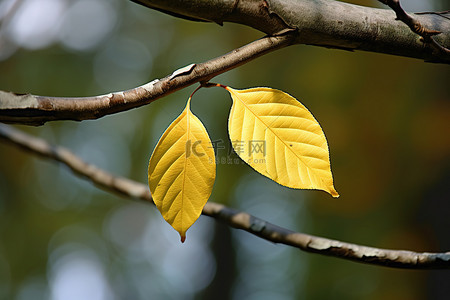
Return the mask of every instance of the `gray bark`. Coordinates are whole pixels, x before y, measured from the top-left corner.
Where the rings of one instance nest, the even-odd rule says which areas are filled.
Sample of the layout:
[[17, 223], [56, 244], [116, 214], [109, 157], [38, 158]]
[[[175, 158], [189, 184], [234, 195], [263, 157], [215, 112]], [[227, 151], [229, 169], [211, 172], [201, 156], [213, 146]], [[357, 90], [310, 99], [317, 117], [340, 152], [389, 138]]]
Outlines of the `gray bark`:
[[[401, 250], [393, 250], [364, 246], [315, 236], [293, 231], [273, 224], [244, 212], [232, 209], [221, 204], [208, 201], [203, 210], [202, 214], [219, 220], [231, 227], [243, 230], [271, 242], [283, 244], [297, 248], [304, 251], [330, 256], [362, 263], [398, 268], [415, 269], [450, 269], [450, 252], [433, 253], [425, 252], [417, 252]], [[154, 203], [147, 185], [125, 178], [111, 174], [93, 165], [87, 163], [65, 148], [51, 145], [44, 140], [27, 134], [7, 125], [0, 124], [0, 139], [26, 150], [43, 157], [63, 163], [79, 176], [92, 182], [102, 189], [144, 201], [150, 203]]]
[[[396, 19], [395, 13], [389, 9], [381, 9], [366, 7], [330, 0], [188, 0], [131, 0], [144, 5], [176, 16], [194, 20], [215, 22], [219, 24], [226, 22], [233, 22], [249, 26], [271, 35], [288, 28], [296, 29], [299, 33], [295, 42], [299, 44], [305, 44], [350, 50], [361, 50], [417, 58], [432, 62], [445, 63], [450, 63], [449, 53], [442, 53], [435, 51], [428, 44], [421, 42], [421, 37], [411, 31], [409, 27]], [[443, 15], [435, 14], [413, 15], [424, 27], [443, 32], [435, 36], [435, 40], [443, 47], [450, 48], [450, 20]]]
[[48, 121], [59, 120], [80, 120], [96, 119], [106, 115], [112, 114], [148, 104], [153, 101], [185, 87], [200, 82], [205, 82], [216, 76], [239, 66], [269, 52], [291, 45], [294, 35], [288, 32], [282, 35], [266, 37], [234, 50], [226, 54], [202, 63], [192, 64], [175, 71], [170, 75], [160, 79], [156, 79], [144, 85], [128, 90], [90, 97], [78, 98], [47, 97], [28, 94], [22, 95], [8, 92], [0, 91], [0, 122], [33, 125], [41, 125]]
[[332, 48], [370, 51], [412, 57], [440, 63], [450, 63], [450, 20], [447, 15], [430, 13], [413, 16], [416, 20], [429, 29], [443, 32], [432, 37], [445, 51], [440, 51], [436, 45], [422, 42], [420, 37], [401, 21], [396, 21], [394, 12], [388, 9], [377, 9], [328, 0], [169, 0], [132, 0], [147, 6], [176, 16], [199, 21], [207, 21], [219, 23], [234, 22], [253, 27], [270, 35], [207, 62], [192, 64], [188, 70], [182, 72], [176, 71], [171, 75], [151, 82], [133, 89], [93, 97], [75, 98], [64, 98], [17, 94], [0, 91], [0, 122], [40, 125], [53, 120], [77, 120], [96, 119], [106, 115], [145, 105], [168, 94], [198, 82], [205, 82], [216, 76], [270, 52], [294, 44], [308, 44]]

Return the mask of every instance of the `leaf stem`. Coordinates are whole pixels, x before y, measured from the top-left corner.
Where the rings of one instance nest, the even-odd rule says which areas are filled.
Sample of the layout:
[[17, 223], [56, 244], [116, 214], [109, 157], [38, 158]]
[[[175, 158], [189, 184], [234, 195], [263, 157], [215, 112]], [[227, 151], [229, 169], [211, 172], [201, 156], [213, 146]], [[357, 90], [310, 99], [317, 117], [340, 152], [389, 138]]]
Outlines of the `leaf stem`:
[[202, 82], [200, 83], [202, 87], [208, 88], [213, 87], [220, 87], [226, 89], [228, 88], [226, 87], [228, 86], [224, 85], [218, 83], [206, 82]]
[[227, 86], [218, 83], [204, 82], [200, 82], [200, 84], [192, 93], [189, 98], [192, 98], [193, 96], [199, 89], [205, 87], [203, 88], [217, 87], [221, 87], [225, 89], [227, 89]]
[[200, 84], [191, 94], [189, 98], [191, 99], [196, 92], [201, 88], [204, 87]]

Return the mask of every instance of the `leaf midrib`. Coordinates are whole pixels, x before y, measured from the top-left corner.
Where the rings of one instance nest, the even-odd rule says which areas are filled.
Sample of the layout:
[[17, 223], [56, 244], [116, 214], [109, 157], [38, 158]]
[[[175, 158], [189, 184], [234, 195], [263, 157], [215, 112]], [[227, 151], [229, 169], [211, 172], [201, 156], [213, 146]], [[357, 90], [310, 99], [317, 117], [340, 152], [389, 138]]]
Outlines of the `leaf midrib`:
[[[183, 174], [182, 190], [181, 195], [181, 207], [183, 210], [184, 206], [185, 187], [187, 164], [188, 159], [185, 155]], [[186, 144], [190, 139], [190, 112], [191, 114], [190, 107], [190, 101], [191, 99], [189, 97], [186, 109], [187, 132], [186, 136], [187, 138], [185, 142], [185, 146], [186, 148]], [[182, 212], [180, 218], [181, 228], [185, 228], [183, 226], [183, 214]]]

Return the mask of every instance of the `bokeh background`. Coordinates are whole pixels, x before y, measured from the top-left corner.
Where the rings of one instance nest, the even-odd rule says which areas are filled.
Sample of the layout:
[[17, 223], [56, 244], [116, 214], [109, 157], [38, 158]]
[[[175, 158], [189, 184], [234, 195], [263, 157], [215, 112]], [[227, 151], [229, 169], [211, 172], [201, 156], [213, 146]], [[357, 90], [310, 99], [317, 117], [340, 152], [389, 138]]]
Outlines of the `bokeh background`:
[[[107, 193], [74, 176], [65, 166], [36, 157], [8, 144], [0, 143], [0, 299], [78, 299], [419, 299], [446, 299], [450, 293], [450, 271], [418, 271], [383, 268], [305, 253], [282, 245], [275, 245], [202, 216], [188, 232], [186, 242], [181, 244], [177, 233], [165, 222], [153, 206]], [[370, 246], [421, 251], [450, 251], [450, 70], [448, 66], [426, 63], [419, 60], [372, 53], [339, 51], [309, 46], [294, 46], [267, 55], [218, 77], [213, 80], [237, 88], [268, 86], [286, 91], [304, 103], [320, 122], [329, 142], [335, 185], [342, 197], [335, 199], [322, 192], [293, 190], [280, 186], [255, 172], [243, 163], [219, 164], [213, 194], [210, 200], [228, 205], [293, 230]], [[48, 96], [87, 96], [128, 89], [167, 75], [179, 67], [213, 58], [263, 36], [260, 32], [234, 24], [223, 25], [190, 22], [159, 13], [125, 0], [0, 0], [0, 89]], [[146, 183], [148, 159], [161, 134], [183, 109], [194, 85], [141, 108], [90, 121], [78, 122], [68, 121], [48, 123], [40, 127], [15, 126], [29, 133], [68, 148], [85, 160], [109, 171]], [[213, 141], [220, 141], [225, 148], [218, 150], [218, 157], [236, 156], [230, 150], [226, 128], [231, 99], [223, 89], [202, 89], [193, 98], [192, 109], [204, 123]], [[402, 1], [405, 8], [412, 11], [446, 10], [444, 1]], [[351, 1], [362, 5], [377, 6], [378, 1]]]

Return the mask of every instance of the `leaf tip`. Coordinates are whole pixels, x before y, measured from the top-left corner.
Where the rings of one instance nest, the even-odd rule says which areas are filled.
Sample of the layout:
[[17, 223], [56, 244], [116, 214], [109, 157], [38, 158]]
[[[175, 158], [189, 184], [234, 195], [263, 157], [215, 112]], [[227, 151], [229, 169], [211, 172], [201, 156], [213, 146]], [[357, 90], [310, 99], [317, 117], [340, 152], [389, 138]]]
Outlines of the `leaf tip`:
[[339, 198], [340, 196], [336, 190], [335, 191], [334, 186], [329, 192], [332, 197], [335, 198]]
[[186, 236], [184, 235], [180, 235], [181, 237], [181, 243], [184, 243], [186, 239]]

